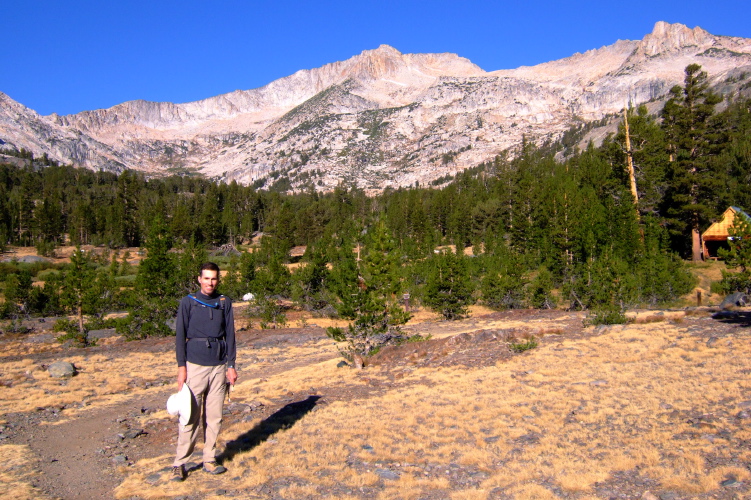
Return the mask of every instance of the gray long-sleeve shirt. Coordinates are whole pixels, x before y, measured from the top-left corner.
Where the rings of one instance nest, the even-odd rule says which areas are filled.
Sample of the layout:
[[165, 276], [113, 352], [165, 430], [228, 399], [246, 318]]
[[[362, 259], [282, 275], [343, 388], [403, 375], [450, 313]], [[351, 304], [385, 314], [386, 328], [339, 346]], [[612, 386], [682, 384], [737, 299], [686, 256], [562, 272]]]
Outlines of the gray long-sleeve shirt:
[[[197, 292], [194, 296], [200, 301], [217, 307], [208, 307], [197, 302], [188, 295], [181, 300], [178, 310], [176, 324], [176, 355], [178, 366], [185, 366], [186, 361], [203, 366], [215, 366], [226, 363], [230, 367], [235, 368], [236, 348], [234, 321], [231, 300], [218, 294], [210, 296]], [[218, 341], [207, 341], [206, 338], [214, 338]]]

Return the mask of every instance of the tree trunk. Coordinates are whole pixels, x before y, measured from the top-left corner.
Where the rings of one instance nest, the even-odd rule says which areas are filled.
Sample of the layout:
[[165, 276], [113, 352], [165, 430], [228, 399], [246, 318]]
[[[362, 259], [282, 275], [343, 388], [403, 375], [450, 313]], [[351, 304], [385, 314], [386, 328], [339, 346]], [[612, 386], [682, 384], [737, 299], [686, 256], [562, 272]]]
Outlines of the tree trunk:
[[702, 262], [702, 254], [700, 234], [699, 230], [698, 225], [694, 225], [692, 229], [692, 260], [695, 262]]
[[84, 326], [83, 319], [82, 306], [78, 305], [78, 316], [79, 328], [79, 332], [82, 333], [84, 332]]
[[[627, 160], [627, 167], [629, 176], [631, 193], [633, 197], [634, 203], [637, 207], [639, 201], [634, 169], [633, 162], [633, 153], [631, 148], [629, 128], [626, 107], [623, 111], [624, 117], [625, 141]], [[637, 208], [637, 220], [639, 220], [639, 213]]]

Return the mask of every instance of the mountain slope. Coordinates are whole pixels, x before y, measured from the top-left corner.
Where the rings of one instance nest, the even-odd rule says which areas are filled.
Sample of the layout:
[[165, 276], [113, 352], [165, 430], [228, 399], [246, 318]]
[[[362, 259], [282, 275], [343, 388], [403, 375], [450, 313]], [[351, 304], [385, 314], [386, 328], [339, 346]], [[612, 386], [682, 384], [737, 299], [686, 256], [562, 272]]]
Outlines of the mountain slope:
[[278, 189], [330, 189], [341, 182], [373, 190], [424, 183], [475, 165], [519, 144], [523, 137], [533, 140], [554, 139], [572, 125], [614, 114], [629, 102], [636, 104], [662, 98], [673, 85], [682, 83], [684, 66], [698, 62], [716, 83], [725, 81], [729, 75], [744, 76], [742, 68], [751, 64], [751, 39], [712, 35], [701, 29], [660, 22], [642, 41], [623, 41], [557, 61], [516, 69], [487, 72], [455, 54], [403, 54], [385, 44], [341, 62], [299, 72], [254, 90], [238, 91], [186, 104], [131, 101], [103, 110], [88, 111], [74, 115], [43, 117], [0, 94], [0, 139], [11, 146], [48, 154], [52, 158], [96, 168], [118, 169], [133, 168], [153, 173], [190, 171], [269, 187], [271, 178], [281, 179]]

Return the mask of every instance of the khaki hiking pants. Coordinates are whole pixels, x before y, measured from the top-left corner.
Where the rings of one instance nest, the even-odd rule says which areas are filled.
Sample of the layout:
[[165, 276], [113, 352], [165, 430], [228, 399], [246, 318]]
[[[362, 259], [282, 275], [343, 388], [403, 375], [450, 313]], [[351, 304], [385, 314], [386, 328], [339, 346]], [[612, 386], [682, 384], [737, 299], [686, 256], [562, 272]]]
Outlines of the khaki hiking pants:
[[187, 383], [193, 395], [193, 404], [191, 418], [187, 425], [178, 424], [179, 428], [176, 456], [173, 466], [183, 465], [188, 462], [194, 450], [199, 435], [199, 427], [203, 427], [204, 446], [203, 451], [203, 463], [210, 462], [215, 460], [217, 438], [221, 428], [223, 404], [226, 392], [226, 364], [215, 366], [203, 366], [187, 362]]

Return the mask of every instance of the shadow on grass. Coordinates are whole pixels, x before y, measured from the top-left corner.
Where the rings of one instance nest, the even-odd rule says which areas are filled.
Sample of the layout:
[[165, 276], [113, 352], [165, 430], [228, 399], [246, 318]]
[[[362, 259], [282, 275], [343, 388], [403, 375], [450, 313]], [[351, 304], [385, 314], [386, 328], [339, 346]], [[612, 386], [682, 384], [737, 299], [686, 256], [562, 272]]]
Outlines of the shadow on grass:
[[735, 324], [744, 327], [751, 327], [751, 312], [743, 311], [721, 311], [713, 315], [712, 318], [718, 321], [729, 324]]
[[290, 403], [286, 405], [265, 419], [248, 431], [240, 435], [235, 439], [227, 443], [224, 451], [221, 455], [217, 456], [217, 460], [221, 462], [226, 460], [230, 460], [237, 454], [249, 451], [268, 439], [274, 434], [282, 430], [290, 428], [299, 420], [313, 409], [321, 397], [319, 396], [310, 396], [306, 399], [301, 401]]

